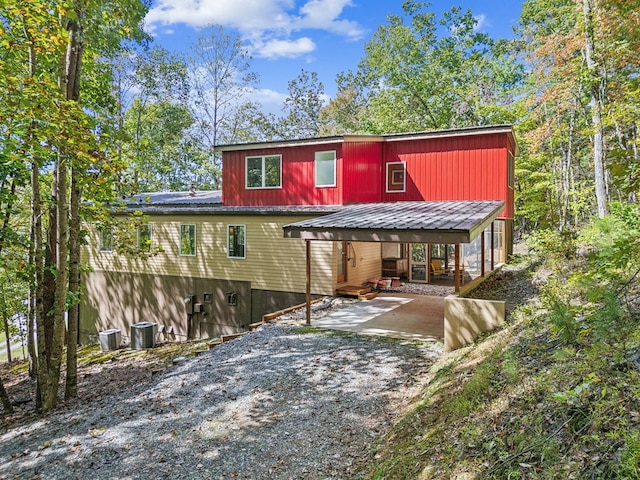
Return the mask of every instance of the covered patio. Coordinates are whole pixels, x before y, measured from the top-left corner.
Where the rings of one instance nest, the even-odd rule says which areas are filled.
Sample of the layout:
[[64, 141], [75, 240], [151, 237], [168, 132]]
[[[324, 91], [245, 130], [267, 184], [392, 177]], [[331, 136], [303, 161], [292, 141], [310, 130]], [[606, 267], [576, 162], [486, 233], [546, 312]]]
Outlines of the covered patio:
[[317, 319], [312, 319], [311, 325], [317, 327], [352, 332], [369, 335], [378, 335], [409, 340], [434, 341], [444, 341], [444, 322], [445, 299], [441, 296], [432, 296], [398, 293], [384, 293], [369, 301], [355, 303], [346, 308], [337, 310]]
[[[504, 201], [443, 201], [441, 202], [404, 202], [349, 205], [341, 208], [337, 212], [283, 226], [284, 238], [298, 238], [306, 240], [306, 314], [307, 324], [311, 324], [311, 245], [313, 241], [393, 242], [402, 243], [445, 244], [454, 246], [454, 272], [461, 272], [460, 244], [469, 244], [480, 236], [481, 244], [481, 267], [480, 276], [484, 276], [495, 268], [493, 241], [494, 222], [504, 208]], [[453, 279], [456, 293], [460, 291], [462, 276], [454, 274]], [[490, 232], [490, 249], [485, 245], [486, 229]]]

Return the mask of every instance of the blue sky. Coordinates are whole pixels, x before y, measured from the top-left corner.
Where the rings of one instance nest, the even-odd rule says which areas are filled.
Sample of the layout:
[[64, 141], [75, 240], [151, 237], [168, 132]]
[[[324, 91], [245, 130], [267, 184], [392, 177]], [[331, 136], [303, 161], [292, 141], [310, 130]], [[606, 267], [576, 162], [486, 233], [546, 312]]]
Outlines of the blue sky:
[[[218, 24], [242, 37], [252, 56], [252, 70], [260, 75], [260, 85], [254, 96], [269, 112], [278, 110], [287, 93], [287, 82], [297, 76], [302, 69], [317, 72], [328, 96], [334, 96], [336, 74], [348, 70], [355, 70], [364, 53], [364, 46], [379, 25], [386, 24], [386, 15], [402, 13], [402, 0], [154, 0], [145, 22], [146, 28], [154, 37], [156, 43], [171, 51], [188, 52], [189, 46], [196, 38], [200, 29], [212, 24]], [[431, 4], [430, 10], [439, 14], [454, 5], [471, 10], [478, 20], [478, 29], [496, 38], [513, 36], [513, 27], [519, 19], [522, 0], [462, 0], [450, 3], [435, 0]]]

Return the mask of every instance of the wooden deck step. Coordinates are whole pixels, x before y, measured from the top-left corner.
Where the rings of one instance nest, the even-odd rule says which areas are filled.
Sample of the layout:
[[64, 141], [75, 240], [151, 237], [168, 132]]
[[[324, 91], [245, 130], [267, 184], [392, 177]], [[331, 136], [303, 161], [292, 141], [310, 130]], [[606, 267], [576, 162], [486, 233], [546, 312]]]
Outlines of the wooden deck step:
[[348, 296], [359, 297], [359, 296], [367, 294], [371, 292], [371, 287], [353, 286], [345, 286], [337, 289], [336, 292], [337, 295]]
[[375, 292], [370, 292], [362, 295], [359, 295], [358, 298], [360, 300], [370, 300], [377, 297], [379, 293]]

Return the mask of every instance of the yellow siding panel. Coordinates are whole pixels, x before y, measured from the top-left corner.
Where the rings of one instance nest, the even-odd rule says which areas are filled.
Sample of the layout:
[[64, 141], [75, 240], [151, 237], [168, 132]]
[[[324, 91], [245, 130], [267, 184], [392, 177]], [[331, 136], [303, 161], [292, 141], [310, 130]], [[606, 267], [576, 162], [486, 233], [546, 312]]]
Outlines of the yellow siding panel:
[[[115, 252], [100, 252], [98, 248], [98, 232], [93, 228], [89, 229], [88, 244], [83, 253], [83, 260], [96, 270], [210, 278], [250, 281], [253, 289], [258, 289], [295, 292], [304, 292], [306, 287], [306, 249], [304, 240], [284, 238], [282, 229], [284, 225], [308, 218], [304, 216], [242, 216], [238, 215], [200, 216], [166, 216], [149, 218], [154, 245], [159, 245], [163, 251], [157, 255], [146, 258], [135, 258]], [[313, 242], [311, 246], [312, 294], [333, 294], [334, 277], [332, 242]], [[246, 225], [245, 239], [246, 259], [227, 258], [227, 225]], [[180, 224], [196, 224], [196, 256], [179, 256]]]
[[351, 242], [349, 257], [353, 256], [355, 261], [351, 260], [348, 265], [347, 278], [347, 282], [351, 285], [358, 285], [363, 284], [372, 278], [378, 278], [381, 274], [381, 243], [377, 242]]

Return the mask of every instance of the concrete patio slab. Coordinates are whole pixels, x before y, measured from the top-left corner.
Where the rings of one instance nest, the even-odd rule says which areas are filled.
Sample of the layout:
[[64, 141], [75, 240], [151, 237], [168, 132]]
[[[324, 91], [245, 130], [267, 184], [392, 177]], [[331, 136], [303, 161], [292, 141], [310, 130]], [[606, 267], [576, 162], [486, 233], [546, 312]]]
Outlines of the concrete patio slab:
[[312, 320], [312, 326], [372, 335], [380, 335], [411, 340], [444, 341], [444, 297], [393, 293], [395, 294], [383, 294], [371, 300], [358, 302], [348, 307], [332, 312], [321, 318]]

